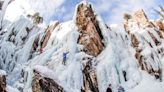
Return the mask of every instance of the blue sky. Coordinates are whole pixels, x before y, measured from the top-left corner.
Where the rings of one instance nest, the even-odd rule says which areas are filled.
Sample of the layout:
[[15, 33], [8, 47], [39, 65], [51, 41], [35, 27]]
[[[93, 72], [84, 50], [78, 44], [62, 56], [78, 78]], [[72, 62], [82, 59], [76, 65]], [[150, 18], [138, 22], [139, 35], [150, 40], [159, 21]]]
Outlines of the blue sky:
[[[82, 1], [83, 0], [16, 0], [8, 7], [6, 15], [8, 15], [7, 18], [9, 19], [13, 19], [18, 16], [22, 14], [27, 14], [32, 11], [36, 12], [40, 12], [41, 16], [43, 16], [46, 23], [49, 23], [51, 21], [57, 20], [61, 22], [69, 20], [71, 20], [75, 11], [75, 8], [78, 3]], [[121, 23], [123, 20], [123, 14], [126, 13], [131, 13], [139, 9], [144, 9], [146, 13], [150, 19], [157, 19], [158, 17], [156, 13], [154, 12], [152, 8], [158, 8], [158, 5], [160, 5], [164, 6], [164, 0], [89, 0], [87, 1], [91, 2], [97, 14], [99, 14], [107, 24], [116, 23]]]
[[[144, 9], [146, 13], [150, 19], [155, 19], [159, 17], [153, 10], [152, 8], [158, 8], [158, 5], [163, 5], [164, 7], [164, 0], [125, 0], [127, 1], [123, 0], [87, 0], [92, 3], [94, 8], [96, 11], [103, 19], [107, 23], [117, 23], [122, 22], [124, 12], [131, 13], [136, 10], [139, 9]], [[65, 8], [65, 10], [60, 12], [59, 10], [59, 14], [53, 14], [55, 15], [51, 18], [54, 20], [58, 20], [63, 21], [70, 20], [72, 18], [75, 8], [76, 4], [77, 4], [82, 0], [67, 0], [59, 7], [61, 8]]]

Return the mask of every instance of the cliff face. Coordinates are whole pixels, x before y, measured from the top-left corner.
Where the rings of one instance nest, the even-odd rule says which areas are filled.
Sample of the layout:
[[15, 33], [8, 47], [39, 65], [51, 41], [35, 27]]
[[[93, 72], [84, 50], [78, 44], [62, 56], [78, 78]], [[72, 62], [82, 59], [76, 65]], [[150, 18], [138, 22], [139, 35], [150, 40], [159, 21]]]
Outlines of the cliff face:
[[89, 6], [84, 4], [80, 4], [77, 9], [76, 24], [78, 28], [78, 31], [80, 34], [78, 41], [79, 44], [84, 45], [84, 47], [83, 51], [87, 52], [86, 53], [90, 55], [97, 56], [99, 54], [100, 54], [104, 47], [104, 45], [102, 41], [103, 39], [102, 33], [100, 28], [99, 25], [98, 21], [96, 20], [96, 16], [93, 11], [91, 5]]
[[[154, 26], [154, 24], [148, 20], [148, 19], [144, 11], [142, 10], [138, 10], [140, 11], [137, 11], [133, 14], [131, 19], [126, 20], [125, 25], [124, 23], [127, 32], [128, 32], [131, 38], [131, 44], [132, 46], [135, 50], [136, 51], [135, 56], [138, 61], [139, 64], [142, 70], [146, 70], [149, 73], [153, 75], [157, 78], [161, 78], [161, 69], [162, 71], [161, 62], [161, 57], [159, 52], [162, 48], [163, 50], [163, 46], [161, 46], [163, 38], [162, 31], [157, 30], [158, 28]], [[134, 32], [134, 28], [136, 29]], [[164, 51], [160, 52], [163, 53], [163, 52]], [[135, 28], [136, 27], [138, 28]], [[143, 32], [145, 33], [142, 33]], [[155, 49], [156, 48], [158, 49]], [[151, 52], [148, 52], [149, 51]]]
[[[162, 84], [163, 82], [162, 76], [163, 72], [164, 52], [163, 26], [162, 22], [150, 22], [143, 10], [136, 11], [134, 14], [125, 16], [124, 29], [122, 25], [112, 26], [108, 26], [102, 21], [101, 17], [96, 14], [92, 7], [92, 5], [87, 2], [82, 2], [77, 6], [75, 20], [68, 21], [63, 23], [55, 22], [51, 24], [46, 28], [43, 28], [37, 25], [39, 24], [33, 22], [32, 20], [25, 17], [21, 17], [16, 21], [10, 24], [0, 31], [0, 69], [7, 71], [7, 76], [0, 76], [0, 91], [5, 92], [9, 90], [8, 86], [19, 90], [21, 92], [30, 92], [28, 91], [37, 92], [105, 92], [109, 89], [111, 89], [115, 92], [118, 92], [118, 88], [121, 86], [127, 91], [131, 92], [135, 87], [142, 85], [146, 86], [148, 85], [142, 84], [144, 79], [144, 74], [154, 78], [153, 80], [155, 83], [160, 80]], [[148, 79], [150, 77], [145, 77]]]
[[55, 22], [55, 23], [49, 26], [48, 27], [46, 30], [44, 39], [43, 39], [41, 48], [40, 49], [41, 52], [43, 52], [43, 50], [46, 46], [50, 37], [52, 32], [56, 27], [58, 24], [59, 26], [59, 22]]
[[[77, 8], [76, 25], [77, 25], [79, 34], [78, 42], [77, 43], [84, 46], [82, 50], [81, 51], [85, 52], [87, 54], [95, 57], [99, 55], [102, 51], [104, 49], [103, 36], [100, 28], [99, 23], [93, 10], [92, 11], [92, 6], [88, 4], [82, 4], [84, 3], [80, 4], [79, 4]], [[84, 91], [95, 92], [99, 92], [98, 87], [96, 72], [96, 71], [93, 64], [96, 61], [92, 59], [94, 58], [86, 58], [86, 63], [83, 63], [83, 68], [84, 66], [83, 73], [83, 85], [82, 90]]]
[[138, 24], [138, 26], [150, 27], [154, 27], [153, 26], [149, 20], [148, 19], [144, 11], [143, 10], [140, 10], [136, 11], [132, 16], [132, 20], [133, 18], [134, 22]]

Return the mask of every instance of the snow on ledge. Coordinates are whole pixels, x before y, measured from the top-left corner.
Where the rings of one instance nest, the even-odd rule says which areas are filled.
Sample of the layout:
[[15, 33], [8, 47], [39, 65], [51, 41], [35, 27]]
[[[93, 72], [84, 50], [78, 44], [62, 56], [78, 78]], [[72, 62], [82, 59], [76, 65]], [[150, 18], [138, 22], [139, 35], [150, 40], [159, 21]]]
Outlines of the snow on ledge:
[[57, 77], [52, 70], [44, 66], [38, 65], [36, 65], [36, 67], [35, 65], [33, 69], [39, 72], [42, 76], [55, 80], [57, 80]]
[[7, 75], [6, 72], [7, 71], [1, 70], [0, 71], [0, 75]]

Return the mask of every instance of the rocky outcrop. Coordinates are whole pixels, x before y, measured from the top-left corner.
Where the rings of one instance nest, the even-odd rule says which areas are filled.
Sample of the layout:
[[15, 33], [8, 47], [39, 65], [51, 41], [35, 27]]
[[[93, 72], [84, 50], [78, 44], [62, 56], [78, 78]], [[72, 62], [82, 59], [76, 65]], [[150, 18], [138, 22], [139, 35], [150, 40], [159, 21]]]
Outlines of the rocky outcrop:
[[38, 12], [34, 13], [36, 14], [30, 15], [30, 14], [26, 16], [28, 17], [32, 20], [34, 24], [38, 24], [43, 23], [43, 16], [42, 18]]
[[102, 43], [103, 37], [101, 31], [99, 27], [98, 21], [96, 20], [96, 16], [93, 11], [91, 5], [85, 4], [80, 4], [77, 9], [76, 24], [78, 26], [78, 30], [80, 34], [78, 41], [78, 43], [84, 45], [84, 47], [83, 51], [90, 55], [95, 56], [96, 56], [101, 53], [102, 49], [103, 51], [104, 46], [103, 41]]
[[57, 84], [59, 83], [57, 83], [52, 79], [44, 77], [43, 76], [39, 74], [40, 73], [34, 70], [34, 77], [32, 83], [32, 91], [35, 92], [64, 92], [64, 89], [59, 85]]
[[[92, 9], [91, 5], [86, 3], [87, 4], [83, 3], [79, 5], [77, 9], [76, 24], [78, 28], [78, 32], [80, 33], [78, 40], [78, 43], [84, 46], [83, 50], [81, 51], [85, 52], [85, 53], [95, 57], [99, 55], [104, 48], [104, 46], [103, 39], [104, 39], [100, 28], [99, 25], [98, 21], [96, 20], [96, 16], [93, 10]], [[85, 58], [83, 59], [88, 61], [84, 63], [83, 64], [83, 68], [84, 66], [83, 73], [83, 85], [81, 91], [84, 92], [99, 92], [98, 87], [96, 72], [96, 69], [92, 66], [94, 66], [93, 64], [95, 61], [90, 58]]]
[[[156, 28], [153, 23], [149, 21], [146, 15], [143, 10], [138, 10], [140, 11], [136, 11], [133, 15], [128, 15], [132, 17], [130, 18], [126, 18], [128, 17], [124, 16], [125, 20], [124, 26], [126, 31], [127, 31], [131, 38], [131, 44], [133, 48], [134, 48], [136, 52], [135, 54], [135, 58], [137, 59], [141, 69], [144, 70], [145, 70], [150, 74], [154, 76], [158, 79], [161, 78], [161, 70], [160, 61], [161, 63], [159, 56], [154, 54], [159, 53], [155, 50], [152, 51], [152, 48], [157, 48], [161, 45], [161, 41], [154, 35], [156, 34], [160, 37], [158, 38], [163, 38], [161, 33], [158, 31], [154, 30], [148, 31], [150, 30], [144, 30], [144, 29], [148, 28], [152, 29], [156, 29]], [[138, 31], [143, 30], [145, 31], [144, 35], [137, 32], [133, 32], [133, 27], [138, 27]], [[153, 40], [152, 41], [148, 40], [147, 37], [148, 37]], [[146, 53], [150, 53], [148, 55], [144, 54]], [[150, 52], [146, 51], [148, 50], [152, 52]], [[142, 39], [142, 40], [140, 39], [141, 37]], [[151, 63], [152, 62], [154, 63]]]
[[41, 47], [41, 52], [43, 49], [47, 44], [52, 32], [56, 27], [58, 24], [59, 26], [59, 22], [55, 22], [55, 23], [49, 26], [48, 27], [46, 30], [45, 36]]
[[83, 63], [84, 70], [83, 68], [83, 86], [81, 90], [83, 91], [81, 92], [99, 92], [98, 87], [97, 78], [96, 73], [95, 69], [96, 70], [93, 66], [93, 62], [92, 58], [85, 58], [89, 60], [87, 61], [89, 62]]
[[138, 27], [155, 27], [153, 23], [149, 21], [144, 11], [142, 9], [140, 10], [139, 10], [134, 13], [133, 14], [133, 15], [128, 14], [124, 14], [124, 18], [125, 22], [124, 23], [124, 27], [127, 32], [129, 32], [129, 27], [133, 27], [129, 25], [129, 23], [130, 21], [135, 23]]
[[4, 74], [0, 74], [0, 92], [7, 92], [6, 89], [6, 75]]
[[36, 51], [38, 51], [42, 53], [44, 48], [45, 48], [51, 35], [51, 34], [56, 27], [59, 23], [60, 22], [55, 22], [55, 23], [47, 27], [47, 29], [45, 31], [44, 35], [38, 35], [35, 39], [33, 43], [32, 49], [32, 53]]
[[160, 31], [164, 32], [164, 22], [160, 21], [154, 21], [153, 24], [158, 28], [160, 29], [158, 30], [162, 30]]
[[140, 26], [150, 27], [154, 27], [154, 26], [148, 19], [144, 11], [143, 10], [139, 10], [135, 12], [132, 17], [134, 21], [135, 22]]

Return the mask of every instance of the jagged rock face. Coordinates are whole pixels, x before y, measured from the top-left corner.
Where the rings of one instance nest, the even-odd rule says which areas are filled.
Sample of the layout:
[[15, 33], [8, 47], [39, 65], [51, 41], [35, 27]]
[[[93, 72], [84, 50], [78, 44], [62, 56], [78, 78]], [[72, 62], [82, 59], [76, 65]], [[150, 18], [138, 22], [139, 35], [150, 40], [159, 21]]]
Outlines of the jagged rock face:
[[[146, 56], [143, 54], [142, 54], [144, 50], [139, 48], [138, 45], [139, 47], [139, 43], [136, 37], [134, 36], [136, 35], [132, 35], [131, 37], [132, 41], [132, 46], [135, 48], [136, 52], [135, 56], [138, 61], [140, 66], [142, 70], [145, 70], [149, 73], [155, 76], [157, 79], [161, 77], [161, 68], [159, 65], [158, 68], [153, 67], [153, 66], [150, 62], [152, 61], [148, 62], [148, 60], [151, 59], [154, 61], [155, 61], [153, 54], [155, 53], [150, 53], [150, 56]], [[156, 65], [157, 64], [158, 66], [160, 61], [158, 61], [154, 63], [157, 63], [153, 65]], [[146, 43], [150, 45], [152, 44], [150, 43]], [[159, 57], [158, 60], [160, 60]]]
[[143, 10], [139, 10], [134, 13], [132, 19], [133, 17], [134, 22], [136, 22], [139, 26], [152, 27], [153, 27], [153, 24], [150, 22], [149, 21], [144, 11]]
[[7, 92], [6, 89], [6, 76], [4, 75], [0, 75], [0, 92]]
[[80, 34], [80, 36], [78, 42], [80, 44], [84, 45], [84, 52], [85, 52], [90, 55], [97, 56], [103, 49], [104, 45], [102, 41], [103, 39], [103, 35], [102, 37], [101, 31], [99, 27], [98, 23], [96, 19], [96, 14], [95, 16], [91, 6], [86, 5], [84, 4], [80, 4], [77, 9], [76, 24], [78, 26], [78, 30]]
[[64, 89], [59, 85], [57, 84], [59, 83], [57, 83], [52, 79], [44, 77], [39, 74], [40, 73], [34, 70], [34, 76], [32, 84], [32, 91], [35, 92], [64, 92]]
[[[131, 38], [131, 44], [133, 48], [134, 48], [136, 52], [135, 54], [135, 58], [137, 59], [140, 66], [142, 70], [146, 70], [149, 74], [154, 75], [157, 79], [160, 78], [161, 78], [161, 64], [160, 66], [161, 59], [157, 54], [161, 48], [161, 40], [163, 37], [161, 32], [157, 30], [154, 29], [156, 29], [154, 25], [150, 22], [149, 21], [145, 14], [143, 10], [138, 10], [140, 11], [135, 12], [133, 16], [132, 14], [132, 19], [127, 20], [124, 25], [125, 26], [125, 30], [127, 31]], [[138, 29], [136, 32], [133, 32], [133, 27], [136, 27], [137, 25]], [[144, 31], [144, 34], [141, 34], [137, 31]], [[158, 50], [153, 50], [154, 48], [158, 48]], [[132, 22], [134, 23], [131, 23]], [[145, 30], [146, 29], [148, 30]], [[150, 39], [147, 39], [148, 38]], [[151, 63], [152, 62], [154, 63]]]
[[96, 73], [95, 69], [96, 70], [93, 66], [93, 62], [92, 58], [88, 58], [88, 62], [87, 63], [83, 63], [83, 68], [84, 66], [83, 73], [83, 83], [82, 92], [99, 92], [98, 87], [97, 78]]
[[32, 20], [34, 24], [38, 24], [43, 23], [43, 17], [40, 16], [38, 12], [37, 12], [33, 15], [27, 15], [27, 17], [28, 17]]
[[160, 28], [158, 29], [164, 32], [164, 23], [161, 21], [156, 21], [152, 23], [157, 27], [158, 28]]
[[[7, 28], [8, 30], [7, 32], [0, 36], [4, 39], [2, 39], [0, 40], [1, 44], [0, 45], [0, 61], [4, 61], [5, 62], [0, 62], [0, 68], [4, 70], [8, 73], [7, 76], [7, 83], [11, 83], [13, 86], [15, 82], [19, 83], [23, 83], [22, 84], [26, 82], [25, 80], [22, 80], [24, 76], [25, 77], [27, 76], [21, 75], [24, 70], [23, 66], [25, 66], [24, 62], [25, 63], [26, 63], [31, 59], [35, 57], [37, 52], [37, 48], [42, 47], [38, 45], [40, 45], [41, 41], [39, 38], [40, 35], [40, 38], [43, 38], [44, 31], [42, 29], [35, 25], [30, 21], [23, 17], [22, 16], [19, 20], [15, 21], [12, 25]], [[23, 88], [18, 85], [17, 88], [19, 89], [20, 87], [20, 92]], [[21, 67], [16, 65], [19, 64], [22, 63]], [[12, 81], [13, 80], [11, 78], [16, 79]], [[4, 31], [3, 29], [2, 31]], [[14, 74], [14, 78], [13, 77]], [[34, 43], [36, 44], [33, 44]], [[16, 73], [13, 73], [14, 72]], [[21, 80], [23, 81], [20, 81]]]
[[33, 45], [32, 52], [38, 51], [42, 53], [44, 48], [45, 48], [47, 44], [52, 32], [56, 27], [59, 23], [60, 22], [57, 22], [49, 26], [48, 27], [45, 31], [44, 35], [39, 35], [36, 37], [34, 43], [33, 41]]
[[52, 32], [56, 27], [58, 24], [59, 26], [59, 22], [57, 22], [49, 26], [46, 30], [45, 36], [41, 47], [41, 52], [43, 49], [47, 44]]
[[154, 27], [153, 23], [150, 22], [147, 17], [144, 11], [142, 9], [137, 11], [132, 15], [126, 14], [124, 16], [125, 21], [124, 26], [124, 27], [127, 32], [129, 32], [129, 27], [133, 27], [131, 26], [130, 26], [128, 22], [131, 21], [135, 23], [138, 27]]
[[[84, 46], [84, 47], [83, 51], [87, 54], [94, 56], [98, 56], [101, 52], [103, 50], [104, 46], [103, 41], [102, 43], [103, 37], [101, 31], [99, 27], [98, 21], [96, 20], [96, 16], [93, 11], [91, 5], [84, 4], [80, 4], [77, 9], [76, 24], [78, 28], [78, 33], [79, 31], [80, 35], [78, 39], [78, 43]], [[84, 64], [83, 65], [84, 69], [83, 70], [83, 85], [81, 91], [84, 92], [99, 92], [98, 87], [96, 72], [93, 66], [94, 66], [93, 64], [94, 60], [93, 62], [92, 58], [87, 58], [87, 62]]]

